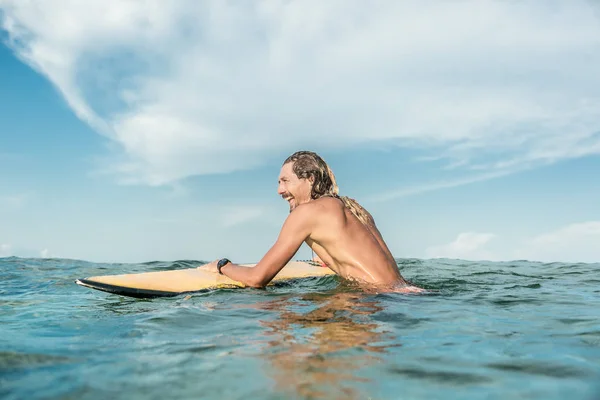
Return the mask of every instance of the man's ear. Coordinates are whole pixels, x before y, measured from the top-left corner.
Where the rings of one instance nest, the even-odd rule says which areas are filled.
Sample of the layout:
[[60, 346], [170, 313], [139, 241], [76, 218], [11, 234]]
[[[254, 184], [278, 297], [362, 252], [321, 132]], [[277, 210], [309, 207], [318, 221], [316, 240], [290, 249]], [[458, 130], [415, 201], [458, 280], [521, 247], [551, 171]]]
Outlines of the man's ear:
[[312, 187], [314, 185], [315, 181], [314, 174], [313, 176], [312, 174], [308, 176], [308, 180]]

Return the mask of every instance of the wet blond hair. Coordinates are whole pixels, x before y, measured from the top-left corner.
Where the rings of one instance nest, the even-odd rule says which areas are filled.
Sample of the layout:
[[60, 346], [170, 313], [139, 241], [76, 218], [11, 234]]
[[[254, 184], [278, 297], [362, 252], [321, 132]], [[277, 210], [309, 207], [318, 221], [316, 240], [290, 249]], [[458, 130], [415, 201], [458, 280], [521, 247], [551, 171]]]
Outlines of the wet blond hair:
[[311, 199], [317, 199], [323, 197], [332, 197], [340, 199], [343, 203], [361, 223], [367, 226], [373, 226], [374, 222], [370, 213], [365, 209], [355, 200], [346, 196], [339, 196], [339, 189], [334, 174], [328, 165], [318, 154], [308, 151], [297, 151], [286, 159], [283, 164], [293, 163], [292, 169], [297, 177], [301, 179], [309, 179], [311, 176], [314, 180], [311, 193]]

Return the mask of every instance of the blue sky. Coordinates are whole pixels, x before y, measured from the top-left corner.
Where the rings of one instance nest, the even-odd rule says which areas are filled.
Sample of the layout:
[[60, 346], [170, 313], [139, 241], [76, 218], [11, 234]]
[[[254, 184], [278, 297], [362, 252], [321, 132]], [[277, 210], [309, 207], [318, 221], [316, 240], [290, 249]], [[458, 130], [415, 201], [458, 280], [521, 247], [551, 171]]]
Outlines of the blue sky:
[[[600, 38], [600, 8], [591, 1], [543, 2], [468, 1], [464, 2], [381, 2], [377, 8], [360, 1], [269, 1], [237, 5], [216, 1], [138, 2], [25, 2], [0, 0], [1, 36], [0, 69], [0, 256], [57, 257], [123, 262], [184, 259], [210, 260], [225, 256], [241, 262], [257, 261], [274, 242], [289, 209], [275, 192], [280, 163], [296, 149], [318, 151], [332, 166], [343, 194], [354, 197], [371, 211], [395, 257], [442, 257], [497, 260], [600, 261]], [[305, 246], [297, 258], [310, 257]]]

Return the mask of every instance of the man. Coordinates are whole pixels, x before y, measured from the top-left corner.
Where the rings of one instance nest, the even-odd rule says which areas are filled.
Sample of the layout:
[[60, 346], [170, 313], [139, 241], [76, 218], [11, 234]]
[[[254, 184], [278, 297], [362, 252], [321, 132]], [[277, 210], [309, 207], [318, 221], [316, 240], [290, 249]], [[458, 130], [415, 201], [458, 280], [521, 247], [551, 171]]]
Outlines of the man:
[[306, 151], [299, 151], [288, 157], [283, 164], [279, 177], [278, 194], [289, 203], [290, 213], [283, 226], [277, 241], [254, 268], [243, 267], [232, 263], [225, 259], [208, 264], [202, 268], [216, 271], [248, 286], [255, 287], [265, 287], [284, 266], [288, 263], [304, 242], [315, 252], [325, 265], [344, 278], [384, 289], [407, 291], [420, 291], [420, 289], [407, 284], [401, 275], [394, 259], [377, 228], [371, 215], [354, 200], [347, 197], [340, 197], [334, 175], [323, 159], [315, 153]]

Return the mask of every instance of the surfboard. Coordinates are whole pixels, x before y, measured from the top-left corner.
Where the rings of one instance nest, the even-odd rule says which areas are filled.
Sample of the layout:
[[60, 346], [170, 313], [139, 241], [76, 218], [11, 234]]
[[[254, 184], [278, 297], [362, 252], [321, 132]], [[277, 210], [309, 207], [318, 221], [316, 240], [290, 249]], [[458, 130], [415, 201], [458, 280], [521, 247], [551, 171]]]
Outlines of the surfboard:
[[[242, 283], [232, 280], [226, 276], [198, 268], [129, 274], [98, 276], [78, 279], [75, 281], [78, 285], [110, 293], [126, 296], [140, 298], [171, 297], [189, 293], [212, 289], [224, 288], [245, 287]], [[271, 283], [307, 278], [319, 277], [335, 274], [330, 269], [316, 266], [311, 263], [302, 261], [291, 261], [278, 273]], [[244, 264], [245, 267], [252, 268], [256, 264]]]

